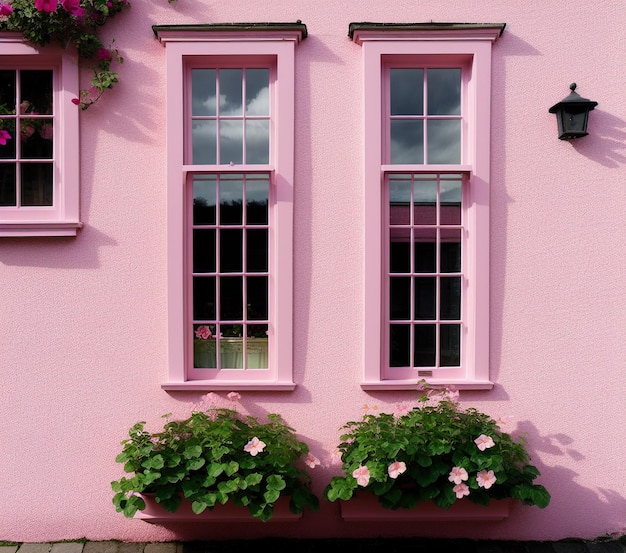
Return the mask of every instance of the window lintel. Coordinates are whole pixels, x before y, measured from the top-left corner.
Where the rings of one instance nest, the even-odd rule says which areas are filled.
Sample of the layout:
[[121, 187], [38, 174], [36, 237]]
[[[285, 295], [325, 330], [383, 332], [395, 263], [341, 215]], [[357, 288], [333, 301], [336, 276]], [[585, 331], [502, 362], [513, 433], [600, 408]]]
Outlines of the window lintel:
[[388, 23], [354, 22], [349, 24], [348, 37], [359, 45], [366, 41], [391, 40], [489, 40], [493, 43], [501, 36], [507, 23], [440, 23], [436, 22], [420, 23]]
[[152, 28], [156, 38], [162, 43], [173, 42], [187, 42], [200, 41], [205, 42], [231, 40], [235, 41], [246, 40], [292, 40], [298, 43], [305, 39], [308, 35], [306, 25], [299, 20], [294, 23], [222, 23], [198, 24], [153, 25]]

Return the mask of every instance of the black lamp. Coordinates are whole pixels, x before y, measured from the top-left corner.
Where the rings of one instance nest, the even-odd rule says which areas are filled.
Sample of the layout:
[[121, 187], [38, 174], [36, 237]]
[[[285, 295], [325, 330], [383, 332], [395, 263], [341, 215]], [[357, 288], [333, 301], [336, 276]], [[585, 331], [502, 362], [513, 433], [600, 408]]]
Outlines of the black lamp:
[[588, 113], [598, 105], [598, 103], [581, 97], [575, 90], [577, 85], [573, 82], [570, 86], [571, 93], [561, 101], [550, 108], [548, 112], [556, 114], [559, 135], [558, 138], [562, 140], [568, 140], [582, 137], [587, 135]]

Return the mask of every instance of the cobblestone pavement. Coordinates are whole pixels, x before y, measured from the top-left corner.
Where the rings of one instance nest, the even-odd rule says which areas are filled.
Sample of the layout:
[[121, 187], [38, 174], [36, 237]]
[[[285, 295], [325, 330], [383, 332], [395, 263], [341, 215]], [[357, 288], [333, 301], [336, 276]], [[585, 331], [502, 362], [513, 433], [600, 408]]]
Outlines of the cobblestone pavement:
[[[433, 540], [417, 538], [345, 540], [324, 539], [320, 540], [270, 539], [256, 540], [253, 549], [275, 553], [312, 553], [321, 550], [348, 550], [352, 553], [404, 553], [408, 551], [430, 553], [622, 553], [626, 553], [626, 537], [615, 540], [539, 542], [447, 540]], [[197, 542], [130, 543], [113, 541], [81, 542], [26, 543], [7, 545], [0, 545], [0, 553], [244, 553], [250, 551], [250, 543], [241, 541]]]

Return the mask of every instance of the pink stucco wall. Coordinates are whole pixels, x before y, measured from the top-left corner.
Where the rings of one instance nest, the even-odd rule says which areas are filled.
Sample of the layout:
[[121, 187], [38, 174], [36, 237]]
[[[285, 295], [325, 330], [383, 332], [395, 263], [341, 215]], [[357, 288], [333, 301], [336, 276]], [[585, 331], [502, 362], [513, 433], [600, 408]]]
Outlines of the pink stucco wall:
[[[491, 377], [497, 385], [489, 392], [463, 392], [461, 402], [509, 418], [511, 431], [528, 433], [529, 448], [553, 499], [547, 510], [515, 506], [508, 521], [455, 526], [342, 523], [337, 504], [324, 503], [320, 513], [308, 513], [295, 525], [254, 524], [213, 527], [205, 537], [220, 538], [279, 535], [305, 537], [400, 536], [452, 536], [519, 539], [590, 538], [626, 530], [625, 430], [626, 306], [623, 277], [626, 272], [626, 13], [620, 0], [532, 3], [480, 0], [407, 2], [403, 0], [241, 2], [133, 0], [132, 9], [116, 18], [105, 32], [115, 39], [126, 61], [120, 68], [121, 84], [81, 117], [81, 217], [85, 225], [76, 238], [1, 239], [0, 246], [0, 422], [0, 540], [120, 539], [125, 540], [162, 540], [185, 537], [114, 513], [109, 482], [121, 476], [121, 466], [113, 462], [130, 424], [142, 419], [160, 425], [162, 412], [186, 412], [200, 394], [187, 392], [165, 393], [159, 385], [166, 377], [165, 76], [165, 50], [153, 37], [151, 24], [303, 20], [310, 35], [296, 50], [296, 143], [294, 376], [298, 386], [294, 392], [243, 394], [262, 411], [277, 411], [306, 438], [323, 465], [313, 473], [318, 494], [338, 468], [328, 465], [342, 422], [360, 417], [363, 403], [385, 406], [411, 398], [411, 392], [363, 392], [359, 386], [362, 367], [362, 155], [361, 48], [347, 38], [349, 22], [506, 22], [506, 31], [494, 47], [493, 78], [491, 246]], [[573, 143], [559, 141], [549, 107], [567, 95], [571, 81], [577, 81], [580, 95], [600, 102], [590, 118], [590, 136]]]

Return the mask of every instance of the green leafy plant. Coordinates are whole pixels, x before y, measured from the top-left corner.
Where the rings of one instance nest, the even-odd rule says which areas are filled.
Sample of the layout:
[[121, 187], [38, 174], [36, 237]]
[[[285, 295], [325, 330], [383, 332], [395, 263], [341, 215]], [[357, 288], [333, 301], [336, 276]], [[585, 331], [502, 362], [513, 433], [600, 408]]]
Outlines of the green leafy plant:
[[[184, 498], [192, 503], [192, 511], [198, 514], [231, 500], [240, 507], [247, 507], [251, 515], [265, 522], [272, 517], [276, 501], [282, 496], [290, 497], [290, 511], [300, 514], [305, 507], [315, 511], [320, 503], [310, 488], [310, 476], [303, 465], [313, 468], [320, 462], [309, 452], [308, 446], [297, 438], [294, 429], [285, 424], [277, 414], [269, 414], [267, 422], [261, 422], [255, 417], [240, 414], [233, 408], [220, 407], [213, 404], [208, 409], [195, 411], [185, 420], [168, 420], [160, 432], [150, 433], [145, 430], [145, 422], [140, 422], [130, 427], [129, 438], [123, 441], [123, 448], [116, 461], [124, 464], [125, 472], [134, 474], [111, 483], [114, 493], [113, 502], [117, 511], [130, 518], [147, 506], [141, 494], [154, 494], [155, 499], [166, 511], [175, 512]], [[239, 399], [239, 394], [232, 392], [229, 397], [233, 403]]]
[[530, 462], [523, 438], [515, 439], [500, 429], [498, 423], [487, 415], [473, 408], [462, 409], [457, 403], [458, 393], [450, 389], [436, 390], [427, 390], [414, 407], [402, 406], [396, 414], [380, 413], [363, 415], [362, 420], [346, 423], [339, 448], [344, 476], [334, 476], [323, 493], [329, 501], [351, 500], [359, 488], [375, 494], [383, 507], [393, 509], [414, 507], [418, 502], [431, 500], [440, 507], [448, 508], [457, 501], [462, 500], [486, 505], [493, 499], [513, 498], [527, 505], [547, 507], [551, 496], [544, 487], [533, 482], [541, 474]]

